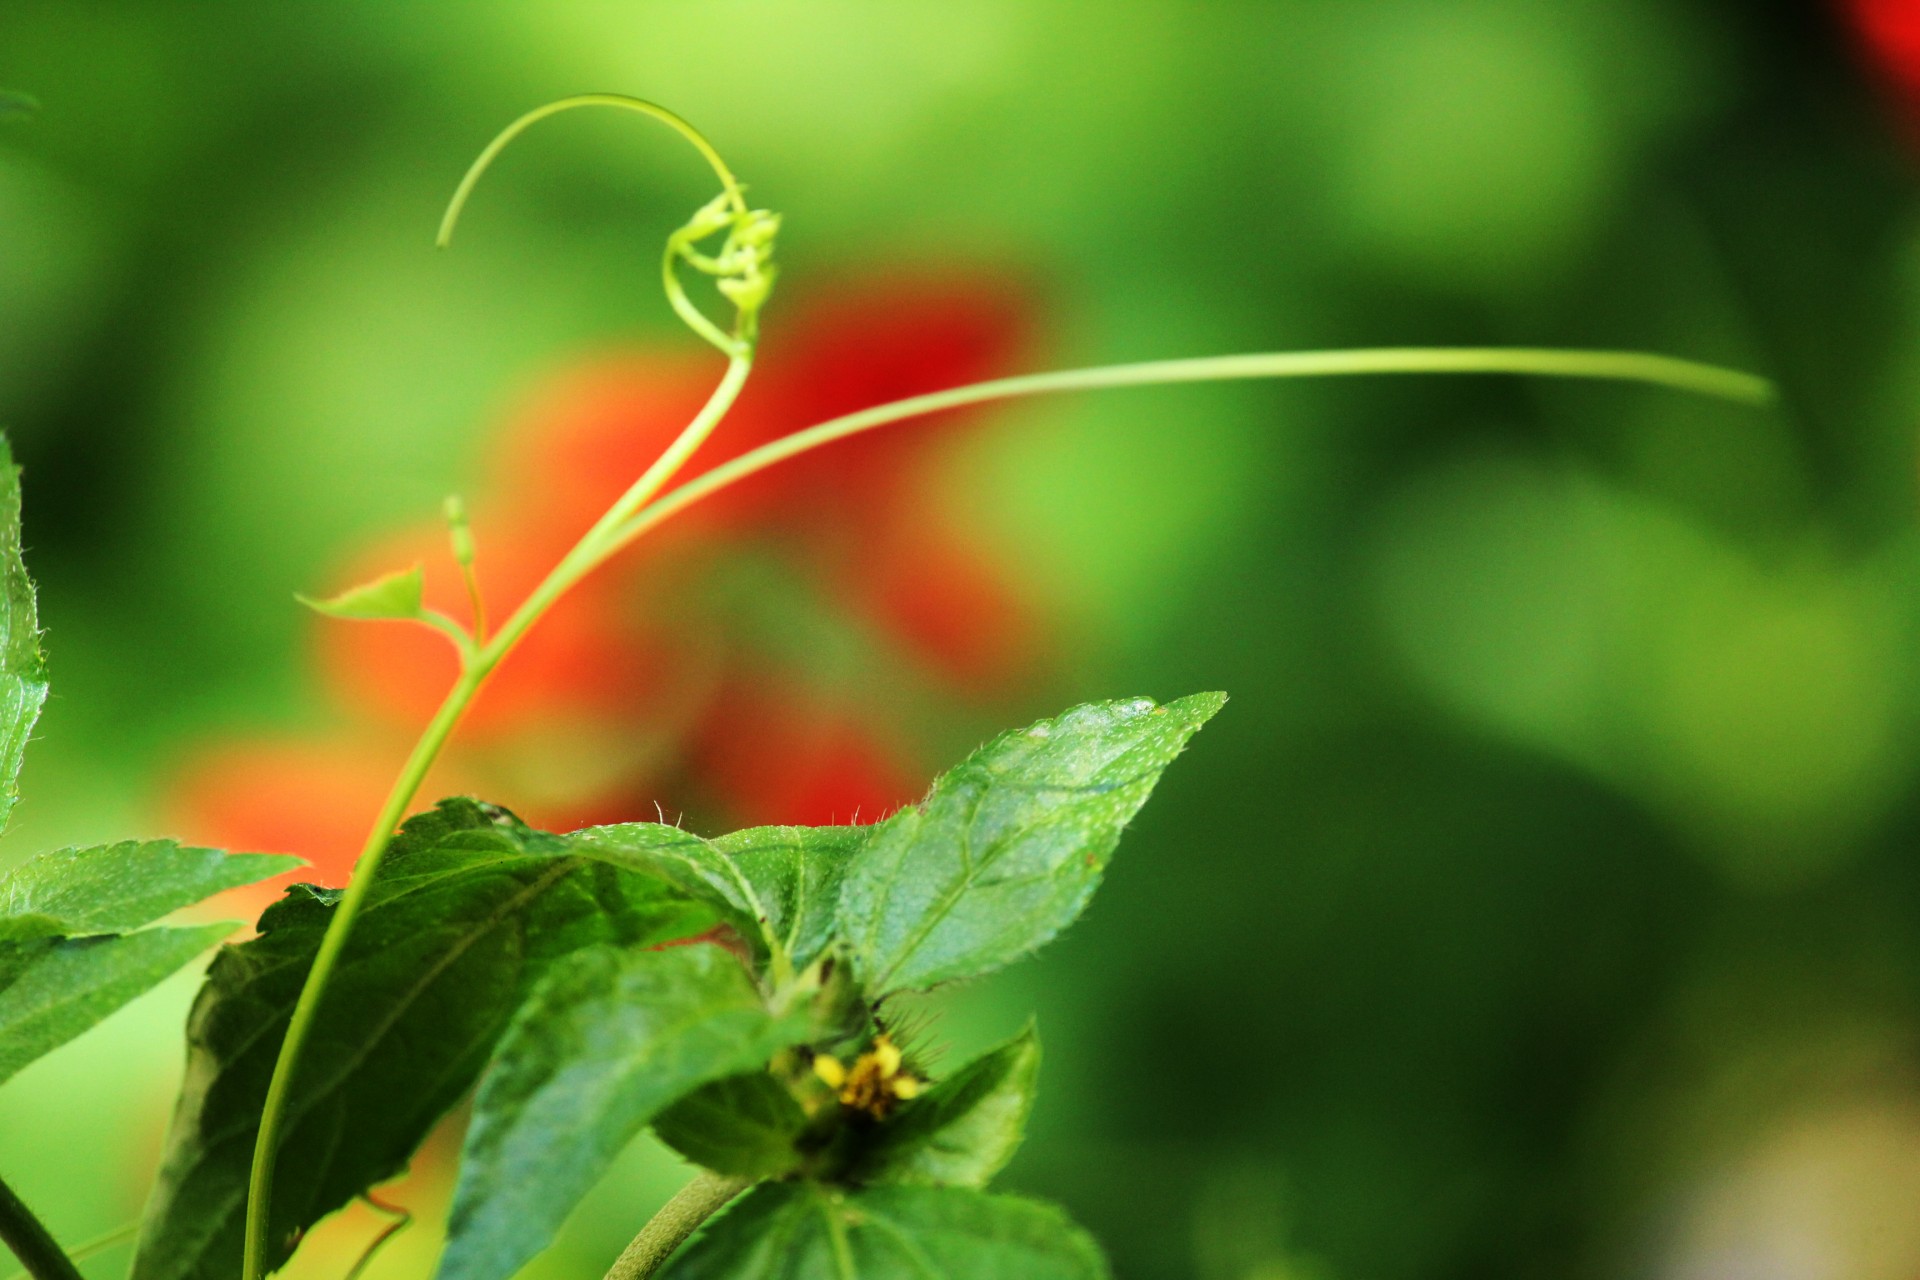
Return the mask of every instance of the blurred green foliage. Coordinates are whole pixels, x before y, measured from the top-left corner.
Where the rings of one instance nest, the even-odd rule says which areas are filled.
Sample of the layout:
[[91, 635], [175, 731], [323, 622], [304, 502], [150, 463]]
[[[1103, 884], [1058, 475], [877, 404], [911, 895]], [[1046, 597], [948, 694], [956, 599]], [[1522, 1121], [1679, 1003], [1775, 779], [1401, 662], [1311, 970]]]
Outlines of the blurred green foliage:
[[[1043, 1100], [1008, 1184], [1064, 1201], [1136, 1279], [1317, 1280], [1794, 1270], [1810, 1238], [1848, 1275], [1912, 1274], [1920, 1248], [1899, 1207], [1920, 1193], [1920, 1118], [1920, 865], [1915, 862], [1914, 428], [1920, 421], [1920, 233], [1912, 153], [1823, 5], [1725, 0], [803, 3], [298, 6], [18, 0], [0, 14], [0, 79], [44, 104], [0, 135], [0, 409], [27, 469], [27, 526], [55, 685], [8, 850], [148, 833], [180, 744], [221, 726], [299, 726], [322, 718], [289, 590], [313, 586], [358, 539], [423, 515], [472, 476], [472, 440], [568, 352], [673, 332], [649, 277], [660, 240], [708, 191], [690, 160], [620, 120], [569, 119], [505, 161], [454, 258], [428, 251], [439, 207], [476, 147], [525, 106], [586, 88], [645, 93], [699, 122], [785, 223], [783, 288], [865, 260], [924, 260], [1031, 280], [1060, 363], [1343, 344], [1509, 343], [1648, 348], [1752, 368], [1780, 380], [1785, 404], [1771, 416], [1641, 390], [1453, 381], [1161, 390], [1020, 408], [954, 465], [947, 495], [1062, 611], [1070, 685], [1032, 703], [1224, 687], [1235, 701], [1142, 820], [1092, 916], [1036, 964], [946, 997], [938, 1033], [978, 1048], [1035, 1006], [1049, 1047]], [[0, 1092], [0, 1163], [70, 1239], [114, 1226], [138, 1206], [179, 1062], [184, 987], [169, 987]], [[678, 1176], [662, 1154], [633, 1155], [532, 1275], [592, 1275]], [[421, 1274], [434, 1243], [424, 1228], [382, 1256], [379, 1274]]]

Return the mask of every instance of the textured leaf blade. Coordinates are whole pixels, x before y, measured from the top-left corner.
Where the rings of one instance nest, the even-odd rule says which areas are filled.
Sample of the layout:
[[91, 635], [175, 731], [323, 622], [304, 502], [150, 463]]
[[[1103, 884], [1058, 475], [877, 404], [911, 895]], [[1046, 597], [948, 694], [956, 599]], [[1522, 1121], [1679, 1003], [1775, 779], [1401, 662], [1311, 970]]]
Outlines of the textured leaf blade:
[[45, 937], [19, 941], [0, 941], [0, 1083], [31, 1062], [83, 1033], [220, 942], [235, 926], [221, 923], [194, 927], [152, 929], [126, 936], [73, 939]]
[[801, 1158], [795, 1145], [807, 1127], [808, 1117], [787, 1087], [765, 1071], [726, 1077], [701, 1087], [664, 1110], [653, 1123], [656, 1136], [686, 1158], [714, 1172], [756, 1180], [781, 1176], [795, 1170]]
[[49, 691], [40, 647], [35, 590], [22, 558], [20, 470], [13, 462], [10, 443], [0, 435], [0, 829], [5, 826], [17, 797], [16, 784], [26, 744]]
[[297, 594], [296, 598], [303, 604], [319, 613], [340, 619], [366, 621], [419, 619], [424, 613], [424, 578], [421, 566], [416, 565], [408, 569], [393, 572], [330, 597], [316, 598]]
[[[525, 827], [505, 812], [466, 801], [452, 801], [409, 821], [390, 849], [340, 964], [289, 1095], [270, 1226], [276, 1267], [286, 1260], [291, 1237], [371, 1186], [399, 1174], [426, 1133], [476, 1079], [513, 1010], [550, 964], [579, 947], [598, 944], [645, 945], [696, 930], [712, 918], [656, 882], [568, 856], [563, 839]], [[339, 895], [298, 885], [261, 917], [261, 936], [219, 953], [188, 1022], [189, 1069], [133, 1267], [136, 1280], [229, 1280], [240, 1271], [247, 1182], [261, 1105], [288, 1019]]]
[[990, 971], [1032, 952], [1077, 918], [1090, 898], [1124, 829], [1187, 740], [1224, 704], [1224, 695], [1209, 692], [1159, 706], [1146, 699], [1089, 704], [995, 739], [936, 781], [926, 800], [879, 825], [846, 874], [838, 909], [839, 928], [852, 945], [856, 969], [872, 994], [921, 989]]
[[1105, 1280], [1109, 1273], [1098, 1247], [1057, 1208], [1039, 1202], [957, 1188], [890, 1186], [841, 1193], [812, 1182], [763, 1183], [715, 1221], [667, 1265], [662, 1280], [1011, 1280]]
[[0, 876], [0, 940], [129, 932], [226, 890], [248, 885], [303, 865], [300, 859], [281, 855], [237, 854], [181, 845], [171, 840], [151, 840], [41, 853]]
[[833, 938], [839, 893], [849, 864], [877, 828], [871, 826], [838, 826], [816, 827], [780, 826], [745, 829], [716, 838], [713, 846], [742, 870], [766, 914], [764, 931], [784, 948], [796, 970], [804, 968], [817, 959]]
[[633, 823], [589, 829], [569, 837], [579, 853], [663, 878], [713, 906], [763, 955], [782, 950], [797, 970], [813, 962], [832, 939], [839, 890], [848, 864], [877, 828], [868, 826], [764, 827], [747, 829], [709, 840], [675, 827], [657, 823]]
[[855, 1172], [855, 1181], [982, 1187], [1008, 1163], [1021, 1143], [1037, 1086], [1041, 1048], [1031, 1026], [1015, 1039], [980, 1056], [906, 1106], [881, 1129], [875, 1143]]
[[476, 1098], [438, 1280], [505, 1280], [548, 1244], [563, 1221], [625, 1146], [666, 1106], [707, 1082], [765, 1066], [776, 1051], [805, 1037], [805, 1011], [774, 1017], [739, 961], [718, 946], [697, 945], [650, 952], [589, 948], [556, 965], [512, 1022]]

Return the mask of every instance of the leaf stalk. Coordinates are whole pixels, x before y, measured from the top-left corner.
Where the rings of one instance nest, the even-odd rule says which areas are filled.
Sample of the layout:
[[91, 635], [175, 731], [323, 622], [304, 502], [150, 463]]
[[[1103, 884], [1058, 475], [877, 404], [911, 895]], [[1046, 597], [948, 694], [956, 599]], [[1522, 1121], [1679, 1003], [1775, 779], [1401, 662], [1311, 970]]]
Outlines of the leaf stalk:
[[47, 1229], [5, 1182], [0, 1179], [0, 1237], [34, 1280], [82, 1280], [77, 1267]]
[[702, 1171], [677, 1193], [654, 1215], [631, 1241], [606, 1274], [603, 1280], [648, 1280], [704, 1222], [753, 1185], [746, 1179]]

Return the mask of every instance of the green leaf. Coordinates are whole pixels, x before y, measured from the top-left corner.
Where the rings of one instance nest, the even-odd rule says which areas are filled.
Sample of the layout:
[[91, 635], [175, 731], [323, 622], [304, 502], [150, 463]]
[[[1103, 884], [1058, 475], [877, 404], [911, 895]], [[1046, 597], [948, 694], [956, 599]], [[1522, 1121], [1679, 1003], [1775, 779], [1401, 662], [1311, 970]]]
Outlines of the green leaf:
[[895, 1182], [982, 1187], [1005, 1166], [1020, 1145], [1036, 1089], [1040, 1059], [1038, 1037], [1031, 1026], [1018, 1037], [976, 1059], [905, 1106], [879, 1129], [873, 1145], [851, 1174], [857, 1182]]
[[549, 1243], [566, 1217], [626, 1145], [665, 1107], [706, 1082], [764, 1067], [774, 1054], [806, 1036], [806, 1011], [775, 1017], [738, 959], [718, 946], [703, 944], [644, 953], [593, 947], [555, 967], [515, 1018], [477, 1094], [449, 1226], [449, 1241], [438, 1272], [439, 1280], [505, 1280]]
[[422, 567], [416, 565], [409, 569], [393, 572], [323, 600], [296, 594], [300, 602], [325, 615], [350, 620], [416, 620], [424, 615], [424, 584]]
[[801, 1158], [795, 1144], [807, 1127], [808, 1117], [787, 1086], [764, 1070], [713, 1081], [676, 1102], [654, 1119], [655, 1135], [686, 1158], [716, 1172], [756, 1180], [786, 1175], [797, 1167]]
[[1224, 703], [1225, 695], [1208, 692], [1159, 706], [1146, 699], [1089, 704], [995, 739], [936, 781], [926, 801], [878, 826], [847, 872], [838, 907], [839, 928], [852, 945], [856, 969], [871, 996], [919, 989], [988, 972], [1023, 956], [1050, 940], [1084, 910], [1126, 825], [1145, 801], [1162, 772], [1192, 736]]
[[171, 840], [151, 840], [42, 853], [0, 876], [0, 940], [129, 932], [225, 890], [257, 882], [303, 865], [300, 859], [282, 855], [252, 854], [229, 855], [217, 850], [182, 846]]
[[0, 941], [0, 1083], [31, 1062], [79, 1035], [193, 960], [234, 930], [231, 923], [219, 923], [194, 927], [152, 929], [122, 937], [59, 938], [42, 937], [24, 941]]
[[37, 113], [41, 107], [38, 101], [28, 95], [13, 91], [0, 90], [0, 121], [8, 121], [27, 118]]
[[[271, 1216], [272, 1267], [285, 1262], [296, 1234], [371, 1186], [399, 1174], [428, 1130], [472, 1086], [518, 1003], [554, 962], [586, 945], [643, 946], [696, 931], [712, 919], [663, 884], [568, 855], [564, 839], [527, 828], [506, 811], [458, 799], [409, 820], [391, 846], [341, 958], [288, 1096]], [[132, 1272], [138, 1280], [230, 1280], [240, 1272], [248, 1175], [261, 1105], [287, 1023], [339, 894], [298, 885], [262, 916], [260, 937], [222, 950], [211, 967], [188, 1024], [188, 1072]]]
[[777, 827], [750, 828], [709, 840], [670, 825], [635, 823], [589, 829], [570, 836], [578, 853], [664, 878], [715, 908], [763, 955], [784, 954], [797, 971], [814, 962], [832, 939], [839, 887], [847, 866], [876, 830], [875, 826]]
[[297, 859], [268, 855], [227, 855], [215, 850], [182, 847], [164, 839], [42, 854], [0, 876], [0, 1081], [29, 1062], [83, 1032], [214, 945], [236, 926], [225, 924], [124, 934], [223, 890], [260, 880], [300, 864]]
[[13, 464], [10, 442], [0, 435], [0, 829], [5, 826], [17, 797], [16, 784], [26, 744], [49, 690], [40, 650], [35, 591], [22, 557], [20, 469]]
[[667, 1265], [662, 1280], [1102, 1280], [1110, 1274], [1097, 1245], [1059, 1210], [1043, 1203], [958, 1188], [891, 1186], [839, 1192], [815, 1182], [763, 1183], [716, 1220]]

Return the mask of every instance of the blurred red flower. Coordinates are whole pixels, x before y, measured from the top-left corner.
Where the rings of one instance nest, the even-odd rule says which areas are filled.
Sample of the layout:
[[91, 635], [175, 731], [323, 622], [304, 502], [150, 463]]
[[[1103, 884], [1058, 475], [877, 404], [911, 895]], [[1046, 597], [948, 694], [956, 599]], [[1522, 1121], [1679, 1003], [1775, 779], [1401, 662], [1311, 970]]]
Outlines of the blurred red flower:
[[1909, 127], [1920, 126], [1920, 0], [1841, 0], [1841, 8], [1861, 46], [1878, 72], [1904, 101], [1909, 117]]
[[[741, 483], [645, 538], [565, 598], [497, 672], [455, 739], [445, 779], [513, 805], [531, 821], [560, 829], [697, 808], [703, 817], [735, 823], [873, 821], [918, 796], [926, 780], [917, 732], [897, 720], [1004, 695], [1037, 675], [1048, 657], [1047, 624], [1006, 567], [942, 517], [932, 492], [952, 436], [991, 416], [979, 409], [845, 441]], [[229, 847], [286, 850], [315, 859], [314, 878], [338, 884], [406, 742], [453, 682], [456, 662], [445, 640], [414, 627], [316, 621], [319, 671], [359, 726], [332, 742], [215, 745], [189, 762], [176, 791], [179, 821], [190, 838]], [[1010, 373], [1029, 360], [1031, 306], [1018, 290], [922, 273], [895, 273], [784, 307], [737, 407], [684, 474], [691, 476], [803, 426], [878, 403]], [[537, 390], [502, 432], [473, 510], [483, 591], [496, 611], [514, 606], [591, 522], [642, 472], [702, 404], [719, 374], [714, 358], [636, 349], [580, 361]], [[424, 527], [379, 541], [345, 567], [340, 586], [416, 561], [426, 566], [429, 603], [457, 617], [468, 609], [440, 527]]]

